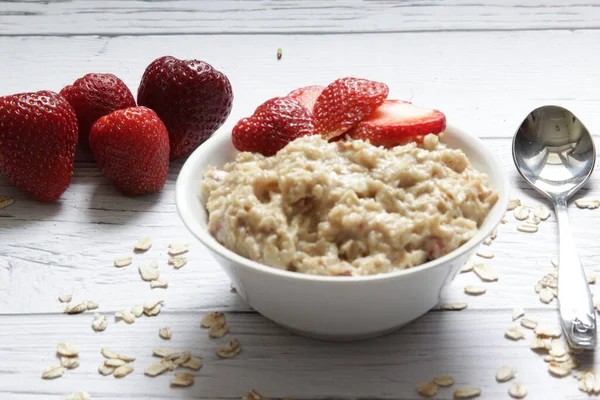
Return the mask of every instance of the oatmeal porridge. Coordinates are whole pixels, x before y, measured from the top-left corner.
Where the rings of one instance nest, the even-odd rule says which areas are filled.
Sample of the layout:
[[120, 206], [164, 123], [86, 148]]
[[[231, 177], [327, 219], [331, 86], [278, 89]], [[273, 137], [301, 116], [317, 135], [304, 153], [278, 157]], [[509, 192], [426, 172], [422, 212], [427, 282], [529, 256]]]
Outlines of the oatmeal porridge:
[[219, 168], [207, 166], [201, 186], [201, 198], [209, 214], [208, 231], [224, 246], [242, 256], [272, 267], [301, 273], [336, 276], [370, 275], [414, 267], [447, 254], [472, 238], [497, 200], [498, 194], [487, 187], [487, 177], [473, 168], [463, 151], [446, 147], [437, 135], [426, 135], [421, 143], [412, 143], [388, 149], [360, 140], [343, 140], [330, 143], [317, 135], [298, 138], [271, 157], [247, 152], [240, 153], [235, 160]]

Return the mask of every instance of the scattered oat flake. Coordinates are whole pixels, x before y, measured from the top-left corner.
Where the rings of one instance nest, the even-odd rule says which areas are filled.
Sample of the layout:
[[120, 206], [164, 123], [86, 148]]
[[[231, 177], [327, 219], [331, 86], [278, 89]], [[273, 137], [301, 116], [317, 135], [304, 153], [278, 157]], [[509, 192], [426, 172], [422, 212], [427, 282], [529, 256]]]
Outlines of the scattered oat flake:
[[173, 371], [175, 368], [175, 363], [174, 365], [173, 361], [167, 360], [163, 358], [161, 361], [161, 364], [165, 365], [169, 371]]
[[470, 295], [480, 295], [485, 293], [486, 292], [486, 288], [482, 286], [476, 285], [466, 285], [464, 288], [464, 292]]
[[106, 366], [104, 362], [102, 362], [98, 367], [98, 371], [101, 375], [106, 376], [112, 374], [114, 371], [116, 369], [112, 367]]
[[471, 399], [477, 397], [481, 395], [481, 389], [477, 388], [459, 388], [461, 389], [457, 389], [454, 393], [454, 398], [457, 399]]
[[115, 267], [121, 268], [129, 265], [132, 264], [132, 257], [130, 256], [125, 256], [123, 257], [115, 258], [114, 263]]
[[156, 299], [154, 300], [149, 300], [145, 302], [144, 301], [143, 307], [144, 311], [148, 310], [152, 310], [154, 308], [158, 305], [162, 304], [165, 301], [162, 299]]
[[141, 276], [144, 281], [153, 281], [158, 279], [160, 275], [160, 273], [158, 269], [153, 267], [150, 265], [140, 265], [138, 268]]
[[65, 370], [64, 366], [59, 365], [55, 365], [57, 366], [52, 366], [43, 371], [42, 378], [43, 379], [53, 379], [58, 378], [62, 376]]
[[507, 366], [502, 366], [496, 373], [496, 380], [499, 382], [505, 382], [511, 379], [515, 376], [516, 371], [513, 367]]
[[476, 255], [482, 258], [489, 259], [495, 258], [494, 257], [494, 253], [490, 251], [481, 250], [477, 252]]
[[526, 338], [525, 337], [524, 332], [520, 331], [516, 328], [513, 327], [508, 329], [505, 332], [505, 336], [510, 339], [515, 341]]
[[6, 208], [14, 203], [15, 200], [9, 197], [5, 196], [0, 196], [0, 209]]
[[489, 246], [492, 244], [492, 239], [490, 238], [486, 238], [485, 240], [484, 238], [483, 244]]
[[443, 310], [456, 311], [462, 310], [466, 308], [467, 308], [468, 304], [465, 302], [448, 302], [446, 303], [441, 303], [439, 307], [439, 308]]
[[535, 216], [541, 220], [545, 221], [546, 220], [550, 217], [551, 213], [550, 209], [546, 206], [540, 205], [535, 208], [534, 211]]
[[521, 307], [515, 307], [512, 312], [512, 320], [514, 321], [524, 316], [525, 313], [523, 308]]
[[561, 337], [562, 333], [560, 328], [554, 328], [541, 326], [537, 325], [534, 331], [535, 335], [551, 338], [556, 338]]
[[201, 326], [205, 328], [209, 328], [213, 325], [218, 322], [223, 322], [225, 321], [225, 317], [224, 313], [220, 312], [209, 312], [202, 317], [201, 322]]
[[58, 297], [59, 302], [63, 303], [67, 303], [71, 302], [73, 295], [71, 294], [66, 294]]
[[535, 292], [539, 294], [542, 288], [542, 285], [538, 283], [534, 286], [534, 288]]
[[176, 386], [185, 387], [193, 385], [194, 381], [194, 377], [192, 374], [186, 373], [176, 373], [174, 378], [170, 380], [170, 385], [172, 386]]
[[455, 381], [453, 377], [448, 375], [441, 375], [434, 378], [433, 382], [439, 386], [444, 387], [448, 387], [453, 385]]
[[216, 352], [217, 355], [222, 358], [231, 358], [236, 355], [241, 351], [241, 346], [239, 341], [235, 338], [227, 344], [219, 346]]
[[61, 356], [69, 357], [73, 357], [78, 356], [79, 352], [77, 348], [71, 344], [67, 343], [61, 343], [57, 345], [57, 354]]
[[555, 358], [553, 356], [549, 355], [545, 355], [543, 358], [544, 361], [546, 362], [550, 362], [555, 361]]
[[148, 376], [153, 377], [160, 375], [168, 370], [168, 369], [167, 365], [160, 363], [154, 363], [144, 370], [144, 374]]
[[87, 301], [86, 304], [87, 310], [94, 310], [98, 308], [99, 306], [99, 304], [95, 301]]
[[126, 364], [125, 361], [122, 360], [117, 358], [113, 358], [105, 360], [105, 365], [109, 367], [117, 368], [122, 366]]
[[586, 272], [586, 277], [589, 285], [590, 284], [595, 284], [596, 282], [596, 276], [595, 272]]
[[513, 210], [514, 217], [518, 220], [522, 221], [527, 219], [528, 218], [530, 214], [530, 209], [527, 207], [522, 205], [517, 207]]
[[593, 372], [590, 372], [586, 373], [582, 381], [584, 382], [584, 386], [587, 392], [590, 393], [594, 391], [595, 391], [596, 380], [596, 376]]
[[105, 358], [110, 359], [115, 359], [119, 358], [119, 354], [117, 352], [110, 350], [106, 348], [101, 348], [101, 353]]
[[416, 388], [417, 392], [422, 396], [427, 397], [432, 397], [436, 395], [438, 390], [438, 385], [432, 382], [422, 382], [424, 383], [419, 383]]
[[179, 366], [183, 365], [191, 359], [191, 353], [186, 351], [186, 352], [179, 353], [173, 354], [168, 357], [165, 358], [165, 361], [172, 361], [174, 365]]
[[538, 321], [527, 317], [523, 317], [520, 321], [521, 325], [526, 328], [530, 329], [534, 329], [537, 327], [538, 323]]
[[114, 370], [113, 375], [116, 378], [120, 378], [124, 377], [130, 373], [134, 370], [134, 367], [129, 364], [124, 364]]
[[566, 349], [562, 341], [558, 340], [553, 340], [548, 354], [554, 357], [557, 358], [563, 357], [566, 353]]
[[128, 324], [130, 324], [134, 323], [136, 318], [134, 314], [128, 309], [124, 309], [115, 313], [115, 318], [118, 320], [122, 320]]
[[84, 301], [83, 303], [68, 304], [64, 310], [65, 315], [66, 314], [78, 314], [86, 311], [87, 309], [87, 305]]
[[265, 398], [260, 394], [256, 390], [253, 389], [243, 397], [242, 400], [269, 400]]
[[126, 362], [131, 362], [135, 361], [136, 358], [133, 356], [127, 355], [122, 353], [118, 353], [117, 358]]
[[198, 358], [192, 357], [189, 360], [182, 364], [181, 365], [182, 367], [187, 368], [194, 370], [199, 370], [202, 366], [202, 360]]
[[103, 331], [107, 328], [108, 322], [108, 320], [106, 316], [95, 312], [94, 317], [92, 324], [92, 327], [94, 331], [99, 332]]
[[517, 382], [513, 382], [509, 389], [509, 395], [514, 398], [519, 399], [525, 398], [527, 394], [527, 390], [523, 384]]
[[555, 356], [553, 361], [555, 361], [559, 363], [565, 363], [571, 360], [571, 356], [567, 353], [566, 353], [561, 356], [557, 357], [556, 358]]
[[469, 258], [465, 265], [461, 268], [460, 272], [463, 273], [465, 273], [473, 271], [474, 267], [475, 264], [473, 263], [472, 258]]
[[533, 215], [530, 215], [527, 220], [526, 219], [525, 225], [529, 224], [530, 225], [536, 225], [536, 226], [540, 224], [541, 220]]
[[78, 367], [79, 367], [80, 363], [78, 358], [76, 357], [64, 357], [63, 355], [60, 359], [61, 366], [62, 366], [68, 369], [74, 369]]
[[498, 232], [497, 228], [495, 228], [490, 235], [490, 239], [495, 240], [497, 237], [497, 232]]
[[512, 211], [518, 207], [521, 206], [521, 202], [520, 199], [510, 199], [508, 203], [507, 211]]
[[554, 294], [553, 293], [550, 289], [546, 288], [542, 288], [539, 293], [539, 298], [542, 302], [547, 304], [551, 302], [554, 298]]
[[160, 279], [158, 279], [150, 282], [150, 287], [153, 288], [168, 288], [168, 281]]
[[144, 310], [144, 313], [148, 316], [155, 316], [159, 314], [161, 310], [162, 306], [159, 302], [154, 308], [148, 310]]
[[146, 251], [150, 249], [152, 245], [152, 238], [147, 236], [142, 236], [138, 241], [134, 247], [134, 250], [139, 251]]
[[174, 349], [160, 348], [156, 348], [154, 349], [153, 350], [153, 356], [160, 357], [168, 357], [173, 354], [180, 353], [184, 352], [183, 351]]
[[571, 369], [567, 366], [561, 363], [554, 362], [550, 362], [548, 368], [549, 372], [554, 375], [559, 377], [563, 377], [569, 375], [571, 371]]
[[505, 218], [502, 218], [501, 221], [502, 224], [505, 224], [509, 221]]
[[582, 198], [575, 200], [575, 202], [576, 206], [582, 209], [595, 209], [599, 207], [600, 207], [600, 200], [593, 199], [587, 198]]
[[159, 328], [159, 337], [160, 337], [165, 340], [170, 340], [172, 337], [172, 331], [167, 327], [162, 327], [164, 328]]
[[185, 266], [187, 262], [187, 258], [184, 256], [175, 256], [177, 257], [173, 257], [169, 258], [168, 263], [172, 265], [173, 265], [174, 268], [179, 269], [184, 266]]
[[474, 272], [484, 281], [497, 281], [499, 278], [498, 272], [488, 265], [484, 263], [479, 263], [474, 265]]
[[547, 349], [546, 344], [542, 338], [535, 336], [537, 337], [534, 337], [530, 345], [530, 349], [533, 350], [545, 350]]
[[182, 254], [188, 252], [189, 248], [188, 244], [169, 244], [168, 251], [169, 255], [174, 256]]
[[144, 312], [144, 308], [143, 305], [139, 304], [140, 305], [135, 305], [131, 308], [131, 312], [136, 318], [140, 317], [143, 313]]
[[88, 392], [78, 392], [66, 396], [62, 396], [59, 400], [92, 400], [91, 394], [90, 396]]
[[229, 331], [229, 327], [224, 320], [222, 321], [218, 321], [212, 325], [209, 329], [209, 337], [212, 338], [220, 338], [224, 336]]
[[518, 226], [517, 229], [519, 231], [527, 233], [534, 233], [538, 231], [538, 226], [534, 224], [525, 223]]

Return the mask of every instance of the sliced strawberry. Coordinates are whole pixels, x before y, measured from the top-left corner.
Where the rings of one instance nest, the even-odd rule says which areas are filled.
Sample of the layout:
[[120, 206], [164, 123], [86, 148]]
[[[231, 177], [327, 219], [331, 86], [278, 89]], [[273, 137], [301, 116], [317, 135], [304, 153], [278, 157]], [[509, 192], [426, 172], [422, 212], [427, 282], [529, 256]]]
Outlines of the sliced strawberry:
[[443, 132], [446, 126], [446, 117], [441, 111], [422, 108], [413, 105], [409, 102], [397, 100], [387, 100], [370, 115], [362, 121], [349, 133], [350, 137], [357, 139], [369, 140], [372, 144], [390, 147], [401, 144], [405, 144], [409, 140], [417, 136], [423, 136], [430, 133], [437, 134]]
[[349, 77], [336, 80], [325, 88], [316, 101], [313, 112], [313, 121], [315, 129], [315, 134], [320, 134], [327, 140], [343, 134], [372, 112], [383, 103], [387, 96], [389, 89], [384, 83]]
[[287, 96], [288, 97], [295, 99], [303, 106], [312, 114], [316, 101], [319, 96], [323, 91], [325, 87], [317, 85], [313, 85], [297, 89], [289, 93]]
[[232, 130], [232, 140], [235, 148], [241, 151], [258, 152], [266, 156], [271, 156], [284, 147], [290, 142], [299, 137], [313, 134], [314, 130], [309, 113], [297, 100], [287, 97], [278, 97], [269, 100], [258, 107], [252, 116], [239, 120]]

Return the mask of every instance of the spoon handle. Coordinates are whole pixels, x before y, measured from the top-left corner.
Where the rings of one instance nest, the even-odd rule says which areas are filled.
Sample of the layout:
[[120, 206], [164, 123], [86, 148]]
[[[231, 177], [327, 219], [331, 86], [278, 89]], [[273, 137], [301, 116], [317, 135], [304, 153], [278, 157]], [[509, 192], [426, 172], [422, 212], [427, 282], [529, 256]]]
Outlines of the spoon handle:
[[567, 197], [557, 199], [555, 203], [555, 209], [558, 222], [559, 234], [558, 296], [561, 321], [566, 338], [571, 347], [583, 349], [593, 349], [596, 341], [596, 320], [592, 297], [585, 272], [577, 254], [571, 231], [567, 209]]

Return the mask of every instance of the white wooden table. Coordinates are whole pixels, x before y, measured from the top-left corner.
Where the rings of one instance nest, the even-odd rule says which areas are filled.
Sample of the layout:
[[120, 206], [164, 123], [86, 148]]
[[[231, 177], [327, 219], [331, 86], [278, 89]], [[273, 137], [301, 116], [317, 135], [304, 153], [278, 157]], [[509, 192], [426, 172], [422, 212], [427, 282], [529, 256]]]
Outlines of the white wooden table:
[[[322, 399], [414, 399], [416, 384], [443, 373], [455, 376], [457, 386], [480, 386], [486, 399], [508, 398], [508, 385], [495, 382], [495, 371], [504, 364], [517, 368], [517, 379], [528, 387], [530, 399], [572, 399], [589, 397], [578, 390], [576, 379], [551, 377], [541, 356], [529, 350], [529, 339], [515, 343], [504, 338], [503, 331], [512, 325], [511, 311], [516, 305], [549, 324], [558, 325], [556, 302], [542, 305], [533, 289], [536, 281], [552, 268], [549, 257], [557, 252], [556, 223], [553, 215], [536, 234], [518, 232], [512, 215], [491, 247], [496, 256], [488, 262], [502, 274], [498, 282], [485, 285], [489, 291], [484, 296], [470, 297], [463, 293], [464, 284], [480, 282], [474, 274], [461, 274], [448, 291], [447, 301], [467, 301], [470, 307], [462, 312], [433, 311], [398, 332], [375, 340], [342, 344], [317, 341], [290, 334], [250, 309], [229, 287], [230, 282], [204, 248], [191, 237], [177, 217], [172, 188], [183, 161], [173, 163], [165, 189], [159, 195], [136, 198], [121, 197], [90, 160], [78, 158], [72, 185], [57, 204], [40, 204], [27, 199], [6, 181], [0, 179], [0, 194], [15, 197], [16, 203], [0, 212], [0, 399], [55, 399], [76, 391], [88, 391], [94, 399], [239, 399], [252, 387], [271, 398]], [[510, 140], [526, 112], [540, 105], [554, 103], [572, 109], [594, 134], [600, 131], [600, 3], [591, 1], [551, 0], [526, 2], [510, 1], [337, 1], [75, 1], [0, 1], [0, 95], [45, 89], [58, 90], [88, 72], [112, 72], [121, 77], [135, 93], [143, 70], [153, 59], [165, 55], [205, 60], [229, 76], [235, 92], [234, 108], [223, 132], [265, 100], [305, 85], [326, 83], [349, 74], [387, 82], [391, 96], [443, 110], [451, 122], [482, 137], [509, 170], [513, 196], [532, 206], [542, 200], [519, 179], [510, 157]], [[169, 389], [170, 374], [154, 378], [144, 377], [143, 371], [153, 360], [150, 350], [156, 346], [188, 349], [205, 360], [192, 388]], [[594, 271], [600, 257], [600, 212], [571, 208], [574, 233], [584, 266]], [[198, 323], [205, 312], [223, 310], [234, 335], [244, 347], [239, 357], [221, 361], [214, 353], [223, 340], [209, 339]], [[64, 315], [56, 296], [72, 292], [77, 299], [99, 301], [100, 311], [112, 317], [106, 332], [91, 331], [92, 314]], [[97, 374], [101, 346], [136, 355], [135, 372], [121, 380]], [[53, 381], [41, 380], [41, 371], [55, 363], [55, 344], [66, 341], [79, 346], [82, 366]], [[161, 295], [166, 304], [158, 318], [139, 318], [135, 324], [113, 323], [113, 312]], [[156, 258], [169, 289], [152, 289], [138, 277], [137, 264]], [[119, 270], [111, 265], [115, 257], [128, 254], [141, 234], [154, 237], [154, 247], [144, 255], [136, 255], [133, 266]], [[166, 265], [168, 243], [190, 242], [189, 264], [178, 271]], [[600, 195], [600, 179], [597, 173], [582, 195]], [[174, 337], [168, 344], [157, 336], [158, 327], [170, 326]], [[437, 397], [451, 399], [453, 389], [442, 389]], [[276, 60], [276, 49], [282, 47], [283, 58]], [[593, 354], [583, 359], [593, 365]]]

